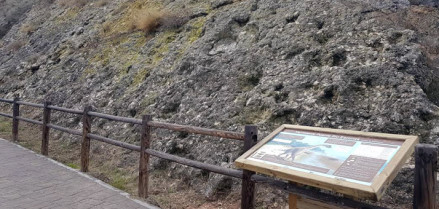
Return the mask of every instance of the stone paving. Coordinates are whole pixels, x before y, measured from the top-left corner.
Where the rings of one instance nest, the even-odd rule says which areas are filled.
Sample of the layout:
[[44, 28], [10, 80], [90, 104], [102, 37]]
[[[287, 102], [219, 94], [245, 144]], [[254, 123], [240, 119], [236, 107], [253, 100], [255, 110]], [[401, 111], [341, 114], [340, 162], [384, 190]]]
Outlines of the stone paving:
[[63, 165], [57, 162], [14, 144], [6, 140], [0, 139], [0, 209], [19, 209], [30, 208], [34, 209], [45, 208], [49, 209], [53, 208], [66, 209], [70, 208], [87, 209], [91, 208], [96, 209], [102, 208], [103, 209], [124, 209], [157, 208], [146, 203], [129, 198], [128, 194], [114, 188], [100, 181], [80, 172]]

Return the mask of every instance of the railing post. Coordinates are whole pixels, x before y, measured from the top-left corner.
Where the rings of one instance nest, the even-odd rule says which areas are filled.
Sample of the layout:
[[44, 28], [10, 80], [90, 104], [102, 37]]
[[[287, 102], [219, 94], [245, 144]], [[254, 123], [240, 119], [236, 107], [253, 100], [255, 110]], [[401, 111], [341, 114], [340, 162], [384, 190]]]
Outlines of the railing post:
[[[243, 170], [242, 188], [241, 195], [241, 208], [244, 209], [252, 209], [254, 208], [255, 192], [255, 184], [252, 180], [251, 182], [251, 176], [256, 173], [255, 172], [247, 170]], [[245, 152], [247, 151], [255, 145], [257, 141], [257, 126], [247, 125], [245, 128], [244, 146], [243, 151]]]
[[19, 98], [17, 97], [14, 98], [13, 107], [13, 114], [12, 131], [12, 140], [16, 142], [17, 140], [18, 142], [18, 134], [19, 120], [16, 118], [20, 116], [19, 111], [19, 104], [17, 103], [19, 100]]
[[45, 100], [44, 105], [43, 115], [42, 136], [41, 153], [46, 156], [48, 155], [49, 139], [49, 134], [50, 128], [46, 125], [50, 123], [50, 120], [51, 110], [47, 107], [52, 104], [50, 103], [52, 102], [46, 101]]
[[436, 198], [437, 162], [437, 147], [433, 145], [420, 144], [415, 147], [415, 169], [414, 190], [413, 209], [436, 209]]
[[81, 146], [81, 171], [84, 172], [88, 172], [89, 168], [89, 164], [90, 146], [90, 139], [88, 135], [91, 131], [91, 116], [87, 113], [92, 110], [92, 106], [88, 106], [84, 108], [84, 110], [82, 119], [83, 127], [83, 132]]
[[145, 153], [145, 150], [149, 148], [150, 147], [151, 133], [151, 128], [147, 123], [152, 120], [152, 115], [144, 115], [142, 118], [142, 127], [141, 132], [140, 147], [141, 147], [140, 151], [139, 172], [138, 192], [138, 196], [142, 198], [147, 198], [148, 196], [148, 188], [149, 176], [148, 172], [149, 158], [149, 154]]

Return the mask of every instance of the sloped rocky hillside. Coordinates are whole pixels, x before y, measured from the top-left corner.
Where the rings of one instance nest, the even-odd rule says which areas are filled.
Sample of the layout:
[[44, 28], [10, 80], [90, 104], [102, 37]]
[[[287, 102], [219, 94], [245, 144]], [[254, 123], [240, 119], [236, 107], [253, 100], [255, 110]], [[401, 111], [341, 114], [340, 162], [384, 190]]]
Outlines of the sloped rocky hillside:
[[[283, 123], [378, 132], [420, 135], [422, 142], [438, 144], [439, 134], [439, 10], [435, 1], [379, 0], [188, 0], [163, 0], [65, 1], [59, 0], [42, 2], [2, 0], [0, 17], [8, 18], [0, 21], [0, 97], [12, 98], [17, 94], [24, 100], [38, 102], [49, 100], [60, 106], [81, 109], [87, 104], [93, 105], [98, 111], [116, 115], [140, 118], [142, 114], [153, 114], [156, 120], [221, 129], [242, 131], [245, 124], [257, 124], [262, 137]], [[156, 130], [157, 140], [152, 143], [154, 148], [198, 160], [229, 167], [240, 154], [242, 143]], [[212, 196], [218, 189], [235, 188], [237, 183], [216, 175], [207, 175], [198, 170], [154, 160], [153, 169], [172, 170], [172, 175], [164, 178], [187, 178], [190, 185], [206, 196]], [[103, 120], [96, 123], [100, 134], [135, 143], [138, 139], [136, 127], [117, 125]], [[153, 31], [136, 30], [136, 19], [144, 11], [159, 11], [165, 18]], [[398, 185], [387, 202], [407, 204], [411, 202], [399, 188], [409, 189], [410, 168], [397, 178]], [[57, 123], [74, 128], [80, 128], [80, 121], [53, 115]], [[79, 140], [66, 134], [57, 136], [71, 140]], [[28, 112], [35, 117], [40, 113]], [[15, 10], [5, 9], [5, 4]]]

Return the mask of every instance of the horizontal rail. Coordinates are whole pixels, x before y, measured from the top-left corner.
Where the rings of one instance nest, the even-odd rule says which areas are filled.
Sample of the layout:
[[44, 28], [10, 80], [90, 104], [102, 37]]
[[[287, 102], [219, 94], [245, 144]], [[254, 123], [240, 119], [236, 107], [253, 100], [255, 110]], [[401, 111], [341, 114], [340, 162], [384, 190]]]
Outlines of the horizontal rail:
[[110, 120], [122, 122], [136, 124], [142, 124], [142, 120], [137, 119], [133, 118], [124, 117], [116, 116], [100, 113], [90, 111], [90, 112], [87, 113], [91, 116], [97, 117]]
[[[197, 127], [193, 126], [173, 124], [169, 123], [161, 122], [151, 121], [147, 124], [153, 127], [171, 130], [205, 135], [214, 136], [232, 139], [243, 140], [245, 135], [243, 133], [227, 131]], [[87, 113], [91, 116], [97, 117], [110, 120], [128, 123], [141, 125], [143, 120], [133, 118], [123, 117], [110, 115], [91, 111]], [[71, 109], [49, 105], [48, 108], [55, 110], [75, 114], [82, 114], [83, 111]], [[44, 104], [38, 104], [27, 102], [22, 101], [18, 101], [17, 104], [26, 105], [39, 108], [44, 108]], [[8, 103], [14, 100], [9, 100], [1, 99]]]
[[26, 118], [18, 116], [19, 117], [15, 117], [19, 120], [24, 121], [30, 123], [36, 124], [39, 125], [43, 125], [43, 122], [39, 121]]
[[0, 98], [0, 102], [8, 103], [12, 103], [15, 101], [12, 100]]
[[78, 136], [82, 135], [82, 131], [71, 129], [67, 128], [52, 124], [47, 124], [47, 127], [60, 131], [75, 135], [80, 135]]
[[205, 135], [214, 136], [232, 139], [243, 140], [244, 138], [244, 134], [242, 133], [237, 132], [225, 131], [220, 130], [203, 128], [191, 126], [174, 124], [161, 122], [153, 121], [149, 121], [147, 124], [152, 127], [165, 129], [177, 131], [186, 132], [196, 134], [200, 134]]
[[38, 108], [44, 108], [44, 105], [43, 104], [39, 104], [27, 102], [21, 101], [17, 101], [17, 104], [30, 106]]
[[287, 192], [296, 194], [304, 198], [316, 200], [322, 202], [331, 203], [335, 205], [341, 205], [350, 208], [375, 209], [386, 209], [383, 207], [377, 206], [362, 202], [351, 199], [344, 197], [334, 195], [312, 190], [292, 184], [279, 180], [273, 179], [269, 177], [258, 175], [252, 175], [251, 180], [257, 183], [264, 183], [276, 188], [283, 190]]
[[[238, 178], [242, 178], [242, 171], [223, 167], [209, 164], [196, 161], [187, 159], [162, 152], [150, 149], [145, 150], [146, 153], [157, 157], [175, 162], [192, 167], [206, 170], [212, 172], [221, 174]], [[100, 136], [93, 134], [87, 134], [87, 136], [93, 139], [110, 144], [121, 147], [129, 149], [135, 151], [140, 151], [140, 146], [134, 145], [127, 143], [108, 138]]]
[[49, 104], [48, 108], [54, 110], [64, 112], [75, 114], [83, 114], [83, 111], [79, 110], [77, 110], [66, 108], [50, 105]]
[[242, 171], [223, 167], [209, 164], [188, 159], [176, 156], [166, 153], [150, 149], [146, 149], [145, 152], [151, 155], [164, 159], [175, 162], [192, 167], [205, 170], [216, 173], [234, 177], [242, 179]]
[[[236, 132], [225, 131], [212, 129], [203, 128], [191, 126], [174, 124], [154, 121], [147, 122], [152, 127], [172, 130], [205, 135], [222, 137], [226, 138], [242, 140], [244, 139], [244, 134]], [[110, 115], [101, 113], [93, 112], [92, 111], [87, 113], [92, 116], [110, 120], [128, 123], [137, 124], [141, 125], [143, 120], [133, 118], [123, 117]]]
[[100, 135], [91, 134], [87, 134], [88, 137], [92, 139], [96, 140], [110, 144], [124, 148], [129, 149], [131, 150], [140, 152], [140, 146], [135, 145], [119, 141], [105, 137], [99, 136]]
[[11, 118], [13, 118], [13, 116], [9, 114], [1, 113], [0, 111], [0, 116]]

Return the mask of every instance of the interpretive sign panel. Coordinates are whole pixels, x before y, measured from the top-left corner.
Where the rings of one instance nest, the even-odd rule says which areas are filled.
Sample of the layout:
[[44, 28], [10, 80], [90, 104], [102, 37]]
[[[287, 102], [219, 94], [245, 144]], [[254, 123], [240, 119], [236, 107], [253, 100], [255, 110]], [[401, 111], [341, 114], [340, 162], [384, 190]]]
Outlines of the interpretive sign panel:
[[413, 151], [414, 146], [418, 140], [416, 136], [398, 135], [318, 128], [288, 125], [283, 125], [235, 161], [238, 167], [274, 176], [298, 183], [314, 186], [361, 198], [379, 199], [402, 165]]

